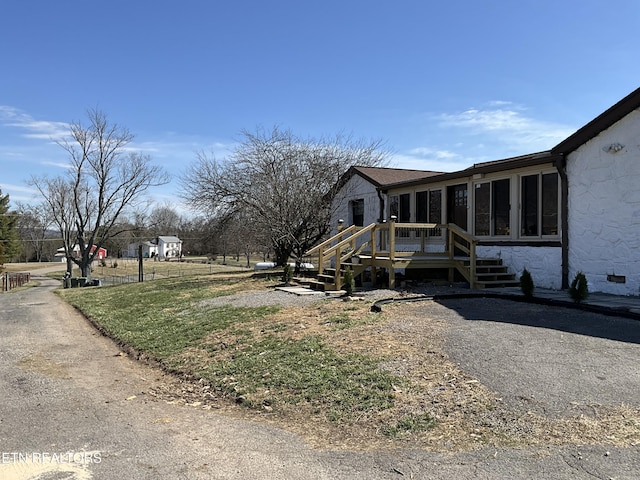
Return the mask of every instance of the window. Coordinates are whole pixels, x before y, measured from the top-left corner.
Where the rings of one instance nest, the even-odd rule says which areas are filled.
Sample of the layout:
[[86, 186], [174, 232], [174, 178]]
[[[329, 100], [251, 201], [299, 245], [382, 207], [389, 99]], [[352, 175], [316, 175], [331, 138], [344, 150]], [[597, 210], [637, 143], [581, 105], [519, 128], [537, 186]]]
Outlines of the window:
[[397, 219], [398, 218], [399, 208], [399, 197], [396, 195], [394, 195], [389, 197], [389, 217], [390, 219], [394, 215]]
[[[415, 209], [416, 213], [416, 223], [441, 223], [442, 219], [442, 190], [431, 190], [427, 191], [416, 192], [416, 205]], [[438, 229], [430, 231], [430, 235], [441, 235], [441, 229]]]
[[351, 224], [357, 226], [364, 226], [364, 199], [359, 199], [351, 201]]
[[[408, 194], [394, 195], [389, 197], [389, 216], [395, 216], [398, 223], [409, 223], [411, 220], [411, 212], [410, 203], [411, 195], [407, 193]], [[405, 237], [411, 236], [409, 229], [403, 228], [401, 229], [396, 229], [396, 236]]]
[[520, 230], [521, 236], [533, 236], [558, 235], [558, 173], [549, 173], [524, 176], [521, 179], [521, 226]]
[[407, 223], [411, 221], [410, 196], [410, 194], [401, 194], [399, 197], [399, 210], [398, 221], [402, 223]]
[[503, 179], [490, 182], [479, 183], [475, 185], [474, 192], [475, 196], [474, 207], [474, 234], [477, 236], [505, 236], [510, 235], [510, 179]]

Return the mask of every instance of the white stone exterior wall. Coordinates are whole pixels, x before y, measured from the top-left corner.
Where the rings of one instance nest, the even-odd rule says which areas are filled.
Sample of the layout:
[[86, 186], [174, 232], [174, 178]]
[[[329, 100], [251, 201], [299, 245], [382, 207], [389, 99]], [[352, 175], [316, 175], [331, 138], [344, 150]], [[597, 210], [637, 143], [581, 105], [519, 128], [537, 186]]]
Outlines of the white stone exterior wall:
[[511, 273], [515, 273], [518, 280], [525, 268], [530, 272], [533, 280], [536, 287], [560, 290], [562, 287], [561, 283], [562, 267], [562, 252], [561, 247], [504, 246], [477, 246], [477, 256], [483, 258], [501, 258], [504, 265], [508, 266]]
[[[568, 225], [569, 241], [569, 283], [580, 270], [586, 275], [590, 291], [622, 295], [638, 295], [640, 291], [640, 111], [636, 110], [570, 154], [567, 161], [567, 170], [569, 181]], [[613, 283], [607, 280], [607, 275], [626, 276], [626, 283]]]

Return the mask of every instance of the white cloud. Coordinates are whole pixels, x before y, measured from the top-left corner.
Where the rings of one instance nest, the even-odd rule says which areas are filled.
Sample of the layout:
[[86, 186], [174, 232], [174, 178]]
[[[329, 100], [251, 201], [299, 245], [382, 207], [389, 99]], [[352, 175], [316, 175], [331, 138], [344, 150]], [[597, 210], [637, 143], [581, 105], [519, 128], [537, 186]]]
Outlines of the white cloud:
[[28, 114], [14, 107], [2, 105], [0, 105], [0, 123], [6, 126], [20, 128], [27, 131], [22, 136], [26, 138], [41, 139], [57, 141], [69, 135], [69, 124], [64, 122], [36, 120]]
[[516, 150], [520, 155], [549, 149], [573, 133], [575, 129], [566, 125], [536, 119], [525, 115], [522, 108], [508, 102], [490, 102], [486, 108], [472, 108], [460, 113], [452, 114], [442, 114], [436, 117], [440, 129], [448, 130], [453, 129], [462, 130], [462, 135], [482, 136], [483, 143], [504, 145], [511, 155]]

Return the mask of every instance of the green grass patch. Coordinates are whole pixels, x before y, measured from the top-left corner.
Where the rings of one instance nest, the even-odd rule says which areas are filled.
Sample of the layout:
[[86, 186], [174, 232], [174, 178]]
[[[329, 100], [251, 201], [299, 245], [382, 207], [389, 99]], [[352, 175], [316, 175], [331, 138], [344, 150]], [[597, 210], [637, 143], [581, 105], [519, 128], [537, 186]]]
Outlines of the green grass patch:
[[392, 383], [399, 381], [394, 376], [378, 368], [378, 362], [374, 359], [363, 355], [351, 354], [340, 354], [325, 346], [319, 338], [311, 336], [299, 340], [285, 339], [270, 335], [237, 351], [231, 360], [211, 363], [201, 375], [225, 395], [241, 397], [248, 406], [274, 405], [280, 402], [296, 405], [305, 404], [311, 406], [314, 412], [324, 411], [331, 421], [352, 421], [365, 412], [376, 412], [391, 408], [394, 403]]
[[[182, 278], [161, 280], [114, 287], [91, 289], [84, 288], [59, 290], [61, 296], [97, 322], [108, 332], [133, 347], [159, 360], [164, 360], [195, 344], [211, 332], [228, 328], [232, 326], [257, 319], [278, 311], [279, 307], [244, 308], [227, 306], [215, 308], [197, 306], [198, 301], [218, 295], [237, 293], [237, 289], [229, 288], [229, 284], [233, 285], [233, 280], [191, 279]], [[221, 291], [210, 290], [215, 284], [224, 285], [225, 289]]]

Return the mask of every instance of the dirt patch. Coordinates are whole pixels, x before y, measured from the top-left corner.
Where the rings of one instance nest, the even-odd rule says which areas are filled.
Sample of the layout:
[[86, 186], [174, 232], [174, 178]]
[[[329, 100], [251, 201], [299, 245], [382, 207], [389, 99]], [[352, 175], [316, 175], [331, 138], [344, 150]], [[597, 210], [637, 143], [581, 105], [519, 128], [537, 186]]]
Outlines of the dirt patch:
[[62, 379], [66, 379], [70, 378], [68, 370], [65, 365], [58, 363], [39, 355], [31, 355], [21, 359], [17, 365], [24, 370], [41, 374], [51, 378]]

